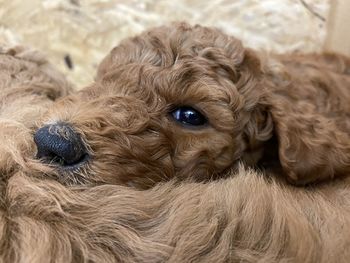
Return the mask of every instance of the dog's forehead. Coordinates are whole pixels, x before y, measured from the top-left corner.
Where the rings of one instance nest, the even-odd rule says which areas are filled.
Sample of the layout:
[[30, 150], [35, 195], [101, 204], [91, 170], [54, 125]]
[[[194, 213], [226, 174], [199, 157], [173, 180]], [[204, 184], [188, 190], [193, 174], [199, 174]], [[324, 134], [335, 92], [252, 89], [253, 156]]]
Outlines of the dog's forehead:
[[191, 26], [182, 23], [171, 26], [165, 26], [151, 29], [137, 36], [126, 39], [117, 46], [107, 55], [98, 68], [97, 78], [101, 77], [113, 67], [120, 65], [135, 64], [139, 64], [152, 65], [158, 67], [168, 67], [184, 59], [192, 59], [197, 57], [201, 57], [207, 60], [215, 60], [226, 57], [231, 59], [234, 64], [238, 65], [243, 61], [244, 55], [244, 50], [240, 41], [232, 36], [228, 36], [218, 29], [199, 26]]
[[228, 102], [239, 96], [235, 88], [235, 81], [237, 70], [244, 58], [244, 50], [240, 41], [223, 33], [216, 29], [197, 26], [192, 27], [185, 24], [181, 24], [173, 27], [160, 27], [150, 30], [135, 37], [124, 40], [116, 47], [110, 53], [99, 66], [96, 82], [99, 86], [90, 92], [99, 95], [112, 95], [131, 96], [144, 101], [164, 100], [168, 104], [188, 104], [193, 105], [199, 103], [215, 101]]
[[169, 67], [164, 68], [151, 65], [131, 64], [118, 66], [106, 74], [92, 87], [85, 89], [84, 93], [88, 92], [92, 97], [103, 96], [126, 96], [145, 101], [153, 100], [150, 98], [160, 99], [169, 104], [194, 105], [198, 103], [217, 101], [228, 101], [233, 97], [238, 95], [234, 83], [228, 79], [222, 78], [207, 65], [198, 60], [185, 59]]

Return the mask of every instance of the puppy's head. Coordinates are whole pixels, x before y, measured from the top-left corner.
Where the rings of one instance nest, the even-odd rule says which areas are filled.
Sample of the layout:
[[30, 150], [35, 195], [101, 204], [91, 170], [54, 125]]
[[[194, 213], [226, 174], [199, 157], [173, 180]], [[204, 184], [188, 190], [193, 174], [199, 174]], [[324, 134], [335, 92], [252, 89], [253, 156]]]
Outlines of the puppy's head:
[[222, 174], [229, 168], [234, 167], [240, 161], [254, 164], [260, 156], [260, 144], [271, 137], [272, 125], [259, 103], [265, 92], [260, 84], [261, 76], [259, 61], [253, 51], [243, 48], [241, 42], [217, 30], [199, 26], [190, 27], [186, 24], [178, 24], [171, 27], [160, 27], [124, 41], [110, 52], [99, 67], [96, 82], [83, 90], [58, 102], [46, 115], [43, 126], [35, 135], [39, 157], [45, 160], [61, 171], [60, 179], [68, 183], [79, 182], [131, 183], [144, 187], [152, 185], [156, 182], [173, 177], [184, 178], [208, 179]]

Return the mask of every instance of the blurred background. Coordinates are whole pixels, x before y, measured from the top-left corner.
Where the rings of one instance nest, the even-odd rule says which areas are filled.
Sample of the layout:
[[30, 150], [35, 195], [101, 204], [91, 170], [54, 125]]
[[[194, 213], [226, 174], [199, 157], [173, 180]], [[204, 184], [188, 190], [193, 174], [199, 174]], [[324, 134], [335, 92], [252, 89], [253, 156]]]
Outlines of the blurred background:
[[89, 84], [93, 80], [97, 65], [108, 52], [114, 46], [123, 38], [134, 35], [147, 28], [173, 21], [185, 21], [219, 27], [224, 31], [241, 39], [246, 46], [278, 52], [289, 52], [293, 51], [304, 52], [320, 51], [324, 46], [327, 30], [327, 22], [331, 7], [331, 0], [213, 0], [209, 1], [197, 0], [144, 0], [140, 1], [132, 0], [21, 0], [0, 0], [0, 42], [12, 45], [20, 43], [32, 46], [45, 52], [49, 59], [79, 88]]

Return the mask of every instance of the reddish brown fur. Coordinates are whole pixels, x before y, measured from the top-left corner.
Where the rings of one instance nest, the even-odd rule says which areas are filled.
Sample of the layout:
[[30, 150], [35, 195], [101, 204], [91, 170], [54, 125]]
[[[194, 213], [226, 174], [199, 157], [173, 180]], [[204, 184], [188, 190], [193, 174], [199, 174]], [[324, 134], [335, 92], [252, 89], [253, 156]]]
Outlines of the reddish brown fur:
[[238, 174], [226, 179], [205, 184], [199, 183], [183, 183], [177, 186], [170, 182], [145, 191], [138, 191], [128, 187], [108, 185], [91, 187], [68, 188], [55, 181], [36, 179], [19, 171], [8, 181], [6, 197], [6, 209], [1, 211], [0, 229], [0, 261], [7, 262], [233, 262], [288, 262], [347, 263], [350, 256], [350, 197], [349, 180], [339, 181], [313, 189], [296, 188], [279, 184], [274, 181], [268, 182], [262, 176], [242, 170]]
[[[314, 189], [296, 188], [278, 183], [273, 179], [269, 183], [264, 177], [242, 169], [238, 174], [231, 174], [230, 178], [205, 184], [199, 183], [184, 183], [176, 186], [172, 181], [145, 191], [138, 191], [127, 187], [108, 185], [101, 186], [67, 187], [53, 180], [38, 177], [29, 163], [15, 163], [24, 156], [21, 147], [32, 143], [29, 134], [23, 132], [24, 140], [20, 141], [16, 138], [5, 141], [5, 146], [10, 147], [18, 154], [12, 156], [13, 164], [4, 166], [12, 172], [1, 173], [4, 184], [1, 189], [0, 224], [0, 262], [241, 262], [344, 262], [348, 262], [350, 240], [348, 234], [350, 230], [350, 198], [349, 180], [337, 181]], [[1, 148], [2, 154], [6, 148]]]
[[[240, 161], [250, 166], [258, 166], [270, 172], [281, 168], [288, 179], [299, 185], [348, 174], [350, 170], [350, 123], [349, 119], [350, 105], [350, 60], [339, 55], [324, 54], [300, 55], [268, 55], [243, 47], [240, 41], [215, 29], [198, 26], [192, 27], [186, 24], [178, 24], [167, 27], [159, 27], [124, 41], [109, 54], [100, 65], [95, 83], [80, 92], [61, 101], [46, 116], [44, 123], [68, 122], [83, 136], [92, 157], [88, 164], [59, 178], [66, 183], [83, 183], [88, 182], [133, 184], [139, 187], [148, 187], [173, 177], [182, 178], [190, 177], [201, 180], [225, 175], [227, 169], [235, 168]], [[186, 128], [174, 121], [169, 115], [171, 108], [181, 105], [194, 106], [208, 117], [209, 125], [195, 129]]]
[[67, 95], [71, 89], [64, 76], [51, 65], [40, 52], [20, 46], [10, 47], [0, 46], [0, 128], [1, 132], [0, 141], [1, 152], [0, 165], [0, 172], [6, 174], [13, 168], [13, 163], [24, 165], [25, 152], [35, 149], [29, 131], [33, 130], [35, 126], [34, 120], [36, 121], [58, 97]]
[[36, 121], [52, 100], [67, 93], [68, 86], [63, 77], [37, 54], [20, 49], [12, 49], [1, 56], [1, 76], [0, 95], [0, 125], [1, 129], [0, 158], [0, 262], [153, 262], [289, 262], [346, 263], [350, 256], [350, 182], [348, 177], [339, 179], [310, 188], [297, 188], [240, 167], [236, 173], [228, 172], [227, 178], [206, 183], [193, 183], [184, 181], [179, 184], [173, 181], [158, 185], [151, 189], [143, 191], [116, 185], [89, 185], [67, 186], [49, 178], [46, 167], [27, 159], [34, 156], [36, 150], [33, 146], [32, 131]]

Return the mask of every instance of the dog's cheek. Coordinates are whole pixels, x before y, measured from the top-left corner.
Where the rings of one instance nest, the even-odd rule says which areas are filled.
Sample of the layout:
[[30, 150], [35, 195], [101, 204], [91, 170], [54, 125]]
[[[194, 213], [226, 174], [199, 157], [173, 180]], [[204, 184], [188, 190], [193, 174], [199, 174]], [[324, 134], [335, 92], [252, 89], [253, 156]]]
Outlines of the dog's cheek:
[[103, 183], [120, 184], [127, 185], [131, 184], [141, 188], [146, 188], [151, 186], [160, 181], [167, 181], [174, 176], [174, 167], [170, 157], [171, 147], [168, 142], [167, 138], [160, 133], [150, 132], [145, 131], [144, 133], [131, 136], [122, 132], [115, 132], [115, 138], [110, 134], [107, 139], [106, 134], [100, 135], [93, 134], [88, 136], [88, 142], [92, 152], [92, 156], [89, 167], [91, 180]]
[[209, 128], [204, 131], [192, 132], [187, 134], [183, 133], [176, 142], [177, 147], [176, 148], [173, 155], [173, 162], [177, 172], [177, 176], [184, 177], [189, 177], [189, 176], [202, 179], [207, 179], [212, 178], [213, 175], [220, 173], [231, 165], [234, 161], [235, 147], [231, 136], [232, 135], [220, 132], [212, 128]]

